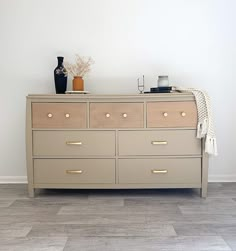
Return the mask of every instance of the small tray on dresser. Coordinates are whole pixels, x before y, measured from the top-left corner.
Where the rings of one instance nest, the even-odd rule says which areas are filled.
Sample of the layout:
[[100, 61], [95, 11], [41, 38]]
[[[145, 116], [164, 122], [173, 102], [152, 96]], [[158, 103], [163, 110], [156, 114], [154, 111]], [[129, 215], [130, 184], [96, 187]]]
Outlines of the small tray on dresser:
[[85, 91], [66, 91], [65, 94], [88, 94], [91, 92]]

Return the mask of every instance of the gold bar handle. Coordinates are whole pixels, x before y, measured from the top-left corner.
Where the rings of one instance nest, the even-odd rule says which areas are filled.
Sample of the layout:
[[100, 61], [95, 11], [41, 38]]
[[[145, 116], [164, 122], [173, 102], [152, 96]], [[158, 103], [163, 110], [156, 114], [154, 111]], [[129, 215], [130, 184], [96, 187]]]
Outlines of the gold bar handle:
[[151, 144], [154, 145], [166, 145], [169, 143], [166, 141], [152, 141]]
[[156, 169], [152, 170], [152, 173], [155, 174], [167, 174], [168, 172], [168, 170], [154, 170]]
[[78, 145], [78, 146], [82, 145], [82, 142], [76, 141], [69, 141], [65, 143], [68, 145]]
[[81, 174], [84, 172], [81, 170], [66, 170], [66, 173], [69, 174]]

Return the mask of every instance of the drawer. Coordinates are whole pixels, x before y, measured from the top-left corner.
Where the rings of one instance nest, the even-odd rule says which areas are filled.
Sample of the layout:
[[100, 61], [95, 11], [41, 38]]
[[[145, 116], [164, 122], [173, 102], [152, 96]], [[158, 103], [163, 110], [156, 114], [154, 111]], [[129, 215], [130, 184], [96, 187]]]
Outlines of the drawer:
[[194, 155], [201, 154], [201, 140], [196, 138], [196, 130], [160, 130], [158, 131], [119, 131], [118, 142], [119, 140], [119, 155]]
[[51, 183], [69, 184], [84, 183], [115, 183], [115, 159], [34, 159], [34, 181], [36, 184]]
[[61, 156], [79, 156], [86, 155], [84, 156], [101, 155], [105, 156], [108, 155], [115, 156], [115, 131], [33, 131], [33, 154], [36, 156], [42, 155], [43, 156]]
[[162, 183], [171, 184], [197, 184], [201, 185], [201, 158], [189, 158], [187, 159], [119, 159], [119, 183], [123, 183], [130, 184], [128, 183], [159, 184], [164, 184]]
[[35, 128], [86, 128], [86, 103], [32, 103], [32, 127]]
[[144, 118], [143, 107], [143, 103], [91, 103], [90, 106], [90, 127], [93, 128], [142, 128], [143, 126]]
[[194, 101], [189, 101], [185, 102], [151, 102], [147, 103], [147, 127], [151, 128], [156, 127], [185, 127], [196, 128], [197, 126], [197, 110], [196, 105]]

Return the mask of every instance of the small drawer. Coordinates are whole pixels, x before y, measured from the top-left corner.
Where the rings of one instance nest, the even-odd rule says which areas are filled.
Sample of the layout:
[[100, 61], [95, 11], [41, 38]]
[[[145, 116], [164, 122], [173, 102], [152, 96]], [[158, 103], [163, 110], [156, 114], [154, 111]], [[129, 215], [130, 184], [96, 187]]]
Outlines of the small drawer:
[[90, 127], [93, 128], [142, 128], [143, 126], [144, 119], [143, 110], [143, 103], [91, 103], [90, 106]]
[[33, 131], [33, 154], [36, 156], [83, 156], [90, 156], [94, 155], [105, 156], [115, 156], [115, 131]]
[[86, 128], [86, 103], [32, 103], [32, 127], [35, 128]]
[[101, 184], [108, 183], [115, 183], [115, 159], [34, 159], [34, 180], [35, 184], [50, 184], [48, 183], [57, 184], [76, 184], [85, 183], [89, 184], [101, 183]]
[[188, 159], [119, 159], [119, 163], [118, 167], [119, 173], [119, 183], [128, 184], [136, 183], [139, 184], [188, 184], [201, 185], [201, 158], [190, 158]]
[[196, 130], [160, 130], [158, 131], [119, 131], [119, 138], [118, 136], [119, 144], [119, 155], [197, 155], [201, 154], [201, 140], [196, 138]]
[[183, 127], [196, 128], [197, 126], [197, 110], [196, 105], [194, 101], [188, 101], [184, 102], [151, 102], [147, 103], [147, 127], [152, 128], [171, 127], [173, 128], [178, 127]]

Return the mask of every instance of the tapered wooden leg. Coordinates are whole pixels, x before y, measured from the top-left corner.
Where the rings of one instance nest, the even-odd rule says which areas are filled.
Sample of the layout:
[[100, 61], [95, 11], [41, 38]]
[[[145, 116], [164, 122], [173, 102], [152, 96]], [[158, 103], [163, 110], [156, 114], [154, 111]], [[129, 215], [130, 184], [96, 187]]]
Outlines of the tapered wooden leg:
[[31, 198], [35, 197], [35, 189], [32, 187], [28, 186], [28, 191], [30, 199]]
[[207, 196], [207, 188], [205, 187], [206, 188], [201, 188], [200, 190], [201, 196], [202, 198], [206, 198]]

